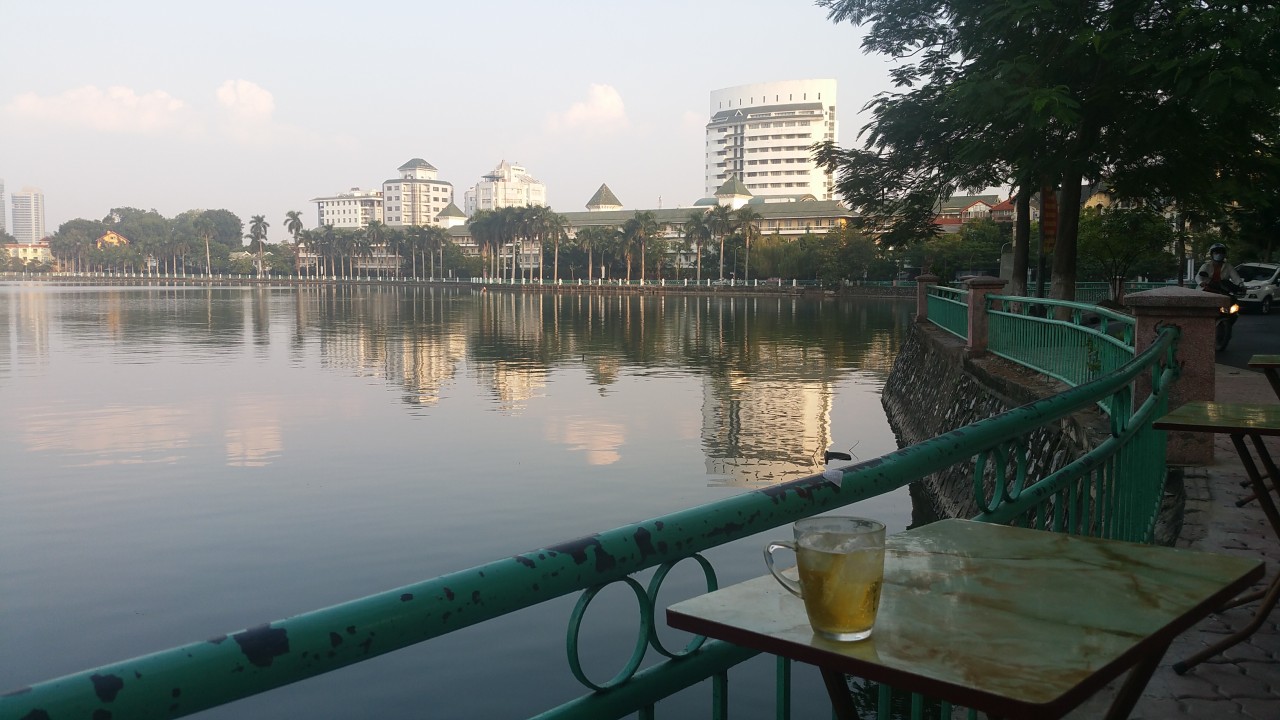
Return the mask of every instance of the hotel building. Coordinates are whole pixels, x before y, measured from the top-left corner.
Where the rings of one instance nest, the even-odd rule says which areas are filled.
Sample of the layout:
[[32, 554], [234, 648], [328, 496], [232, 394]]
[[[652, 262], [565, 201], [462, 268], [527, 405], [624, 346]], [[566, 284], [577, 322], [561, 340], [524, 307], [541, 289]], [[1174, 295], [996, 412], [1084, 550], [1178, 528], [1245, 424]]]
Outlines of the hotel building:
[[383, 206], [382, 193], [375, 190], [362, 190], [353, 187], [349, 192], [331, 196], [314, 198], [310, 201], [317, 204], [317, 227], [330, 225], [336, 228], [363, 229], [372, 221], [383, 222]]
[[385, 225], [396, 227], [437, 225], [436, 216], [446, 209], [453, 200], [453, 187], [451, 183], [438, 179], [438, 170], [422, 158], [414, 158], [399, 167], [399, 178], [385, 181], [382, 186], [383, 212]]
[[710, 97], [710, 120], [706, 126], [705, 169], [705, 194], [709, 197], [735, 174], [754, 197], [809, 195], [821, 201], [835, 200], [833, 176], [813, 163], [810, 147], [817, 142], [837, 139], [836, 103], [836, 82], [830, 78], [750, 84], [713, 91]]
[[529, 175], [524, 167], [507, 163], [504, 159], [494, 170], [484, 176], [480, 182], [464, 193], [464, 211], [469, 218], [478, 210], [493, 210], [505, 207], [518, 207], [547, 205], [545, 185]]

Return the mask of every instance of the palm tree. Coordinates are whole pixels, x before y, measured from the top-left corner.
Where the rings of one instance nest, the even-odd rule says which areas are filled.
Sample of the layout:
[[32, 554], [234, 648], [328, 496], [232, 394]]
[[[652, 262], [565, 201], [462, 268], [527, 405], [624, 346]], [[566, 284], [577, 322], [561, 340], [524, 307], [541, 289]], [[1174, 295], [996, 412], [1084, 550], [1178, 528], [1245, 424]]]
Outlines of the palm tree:
[[319, 275], [318, 248], [319, 230], [302, 230], [298, 235], [295, 241], [295, 262], [297, 274], [301, 275], [300, 257], [304, 250], [309, 254], [317, 257], [317, 262], [316, 275]]
[[216, 234], [216, 227], [214, 223], [207, 215], [202, 214], [193, 221], [193, 227], [198, 236], [202, 238], [204, 242], [206, 253], [206, 277], [211, 276], [211, 264], [210, 241], [212, 237]]
[[441, 276], [443, 279], [443, 250], [445, 246], [449, 241], [447, 232], [442, 228], [435, 226], [425, 228], [423, 248], [431, 259], [430, 274], [433, 278], [435, 274], [436, 255], [431, 253], [438, 253], [441, 269]]
[[285, 230], [290, 233], [294, 240], [295, 262], [295, 274], [300, 275], [300, 263], [299, 240], [304, 227], [300, 211], [287, 211], [284, 223]]
[[712, 232], [708, 222], [708, 217], [706, 211], [695, 211], [690, 213], [684, 225], [683, 234], [686, 241], [692, 244], [695, 250], [696, 264], [696, 282], [700, 284], [701, 276], [702, 244], [711, 239]]
[[334, 264], [334, 260], [336, 256], [338, 247], [338, 236], [335, 227], [331, 224], [324, 225], [318, 238], [316, 238], [318, 259], [317, 263], [319, 266], [319, 257], [323, 257], [328, 259], [329, 269], [328, 276], [332, 277], [336, 275]]
[[761, 235], [760, 231], [756, 224], [762, 219], [761, 215], [749, 206], [743, 206], [734, 213], [734, 222], [737, 230], [741, 232], [745, 242], [744, 281], [749, 281], [749, 260], [751, 243], [754, 238], [758, 240]]
[[724, 280], [724, 250], [725, 242], [733, 227], [732, 209], [726, 205], [718, 205], [708, 213], [707, 223], [713, 234], [719, 238], [719, 279]]
[[598, 249], [602, 251], [608, 246], [611, 237], [617, 234], [617, 229], [611, 226], [587, 226], [578, 231], [576, 235], [576, 243], [587, 251], [588, 255], [587, 262], [587, 283], [590, 284], [592, 280], [593, 260], [593, 251]]
[[[492, 211], [486, 210], [478, 210], [468, 219], [467, 224], [471, 237], [476, 244], [482, 259], [492, 254], [491, 249], [494, 243], [495, 231], [494, 225], [495, 219]], [[482, 263], [484, 276], [489, 278], [489, 263]]]
[[404, 250], [408, 248], [408, 240], [405, 233], [394, 228], [388, 228], [386, 231], [385, 246], [387, 255], [393, 259], [394, 269], [394, 276], [397, 280], [401, 277], [402, 267], [403, 264], [401, 254]]
[[[359, 246], [360, 254], [368, 258], [372, 258], [375, 248], [385, 245], [386, 233], [386, 226], [381, 222], [377, 220], [371, 220], [366, 226], [364, 235]], [[369, 271], [372, 261], [366, 263], [365, 272], [366, 279], [369, 276]]]
[[640, 223], [636, 216], [625, 221], [620, 229], [617, 240], [626, 260], [626, 280], [630, 285], [632, 261], [635, 250], [638, 246], [641, 233]]
[[643, 286], [645, 280], [646, 248], [648, 241], [656, 238], [660, 235], [661, 228], [652, 211], [637, 211], [634, 216], [625, 227], [631, 235], [627, 240], [628, 244], [638, 245], [640, 252], [640, 282]]
[[257, 244], [257, 274], [260, 278], [263, 274], [262, 259], [265, 241], [269, 224], [262, 215], [255, 215], [251, 217], [248, 238], [252, 241]]

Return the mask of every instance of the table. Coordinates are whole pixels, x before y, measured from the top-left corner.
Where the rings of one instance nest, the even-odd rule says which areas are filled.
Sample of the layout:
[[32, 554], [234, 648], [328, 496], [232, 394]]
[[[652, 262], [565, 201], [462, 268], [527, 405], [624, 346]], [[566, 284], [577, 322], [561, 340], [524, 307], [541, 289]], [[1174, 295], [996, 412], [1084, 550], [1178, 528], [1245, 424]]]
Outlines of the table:
[[1278, 398], [1280, 398], [1280, 355], [1272, 355], [1256, 354], [1250, 358], [1248, 366], [1261, 369], [1271, 385]]
[[[1274, 488], [1266, 485], [1265, 480], [1280, 478], [1280, 474], [1263, 441], [1264, 436], [1280, 436], [1280, 403], [1252, 404], [1194, 401], [1180, 407], [1153, 423], [1155, 429], [1228, 434], [1240, 458], [1253, 490], [1253, 495], [1237, 505], [1243, 505], [1246, 501], [1257, 499], [1274, 533], [1280, 538], [1280, 512], [1272, 495]], [[1175, 671], [1181, 674], [1208, 658], [1218, 654], [1248, 637], [1259, 628], [1280, 600], [1280, 572], [1265, 590], [1236, 599], [1226, 607], [1233, 607], [1262, 598], [1262, 602], [1256, 611], [1254, 619], [1247, 626], [1200, 652], [1174, 665]], [[1246, 440], [1253, 444], [1252, 453]], [[1266, 472], [1260, 471], [1259, 463]]]
[[1262, 577], [1264, 565], [1258, 560], [1023, 529], [963, 520], [946, 520], [889, 537], [881, 608], [871, 639], [854, 643], [833, 642], [813, 635], [801, 602], [768, 575], [675, 604], [666, 611], [670, 626], [819, 666], [839, 718], [856, 717], [843, 675], [852, 675], [976, 709], [991, 716], [1036, 719], [1061, 717], [1128, 669], [1133, 669], [1107, 717], [1127, 717], [1172, 639]]

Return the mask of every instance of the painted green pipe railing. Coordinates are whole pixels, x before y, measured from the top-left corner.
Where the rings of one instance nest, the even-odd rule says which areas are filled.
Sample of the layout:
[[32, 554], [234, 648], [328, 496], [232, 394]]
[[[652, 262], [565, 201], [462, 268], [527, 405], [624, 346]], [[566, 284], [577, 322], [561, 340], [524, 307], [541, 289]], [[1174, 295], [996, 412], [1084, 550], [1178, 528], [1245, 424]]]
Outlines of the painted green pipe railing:
[[933, 324], [963, 339], [968, 337], [968, 290], [936, 285], [931, 285], [927, 287], [926, 300], [928, 318]]
[[[690, 557], [702, 566], [709, 588], [715, 588], [715, 574], [700, 552], [889, 491], [959, 463], [975, 462], [975, 489], [984, 520], [1114, 538], [1149, 540], [1163, 484], [1163, 434], [1150, 430], [1151, 419], [1164, 407], [1167, 386], [1177, 376], [1172, 354], [1178, 330], [1165, 327], [1156, 343], [1118, 370], [1067, 392], [1015, 409], [875, 459], [500, 560], [298, 616], [44, 682], [0, 696], [0, 719], [126, 718], [135, 719], [180, 717], [309, 678], [571, 593], [583, 592], [571, 621], [568, 646], [571, 670], [593, 691], [538, 718], [614, 718], [634, 714], [650, 719], [659, 700], [703, 680], [712, 679], [712, 718], [727, 717], [728, 669], [755, 654], [725, 643], [695, 638], [681, 651], [664, 647], [655, 633], [658, 590], [671, 566]], [[638, 597], [641, 621], [632, 660], [613, 680], [595, 685], [583, 676], [576, 657], [577, 626], [588, 603], [603, 586], [623, 581]], [[1031, 478], [1026, 474], [1028, 438], [1038, 429], [1108, 399], [1113, 412], [1111, 437], [1097, 449], [1047, 478]], [[1133, 415], [1128, 412], [1133, 380], [1149, 372], [1155, 392]], [[778, 718], [789, 717], [789, 663], [778, 661]], [[649, 648], [670, 658], [643, 670], [637, 670]], [[929, 703], [917, 696], [905, 700], [916, 718]], [[876, 705], [885, 713], [891, 705], [889, 690], [880, 687]], [[656, 567], [647, 587], [629, 576]]]
[[1134, 317], [1086, 303], [1044, 299], [1033, 299], [989, 294], [986, 298], [988, 322], [988, 351], [1074, 386], [1078, 386], [1115, 371], [1134, 358]]

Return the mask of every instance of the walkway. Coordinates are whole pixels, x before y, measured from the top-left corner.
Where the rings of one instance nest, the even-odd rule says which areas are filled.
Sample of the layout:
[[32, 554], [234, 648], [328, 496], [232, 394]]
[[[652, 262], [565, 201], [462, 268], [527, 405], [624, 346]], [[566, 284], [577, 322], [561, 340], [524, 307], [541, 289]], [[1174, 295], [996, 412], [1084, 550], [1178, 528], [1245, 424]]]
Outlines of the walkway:
[[[1273, 616], [1248, 640], [1178, 677], [1170, 665], [1249, 622], [1255, 603], [1210, 617], [1175, 641], [1131, 717], [1140, 720], [1247, 718], [1273, 720], [1280, 718], [1280, 611]], [[1216, 435], [1215, 462], [1209, 467], [1189, 469], [1186, 476], [1187, 512], [1178, 547], [1246, 556], [1263, 555], [1267, 562], [1267, 582], [1280, 568], [1280, 545], [1256, 502], [1237, 509], [1235, 501], [1249, 492], [1239, 484], [1247, 478], [1229, 437]], [[1216, 368], [1216, 399], [1225, 402], [1254, 402], [1275, 397], [1263, 374], [1219, 364]], [[1070, 716], [1073, 720], [1100, 717], [1110, 700], [1098, 696]], [[1273, 457], [1280, 457], [1280, 439], [1267, 443]]]

